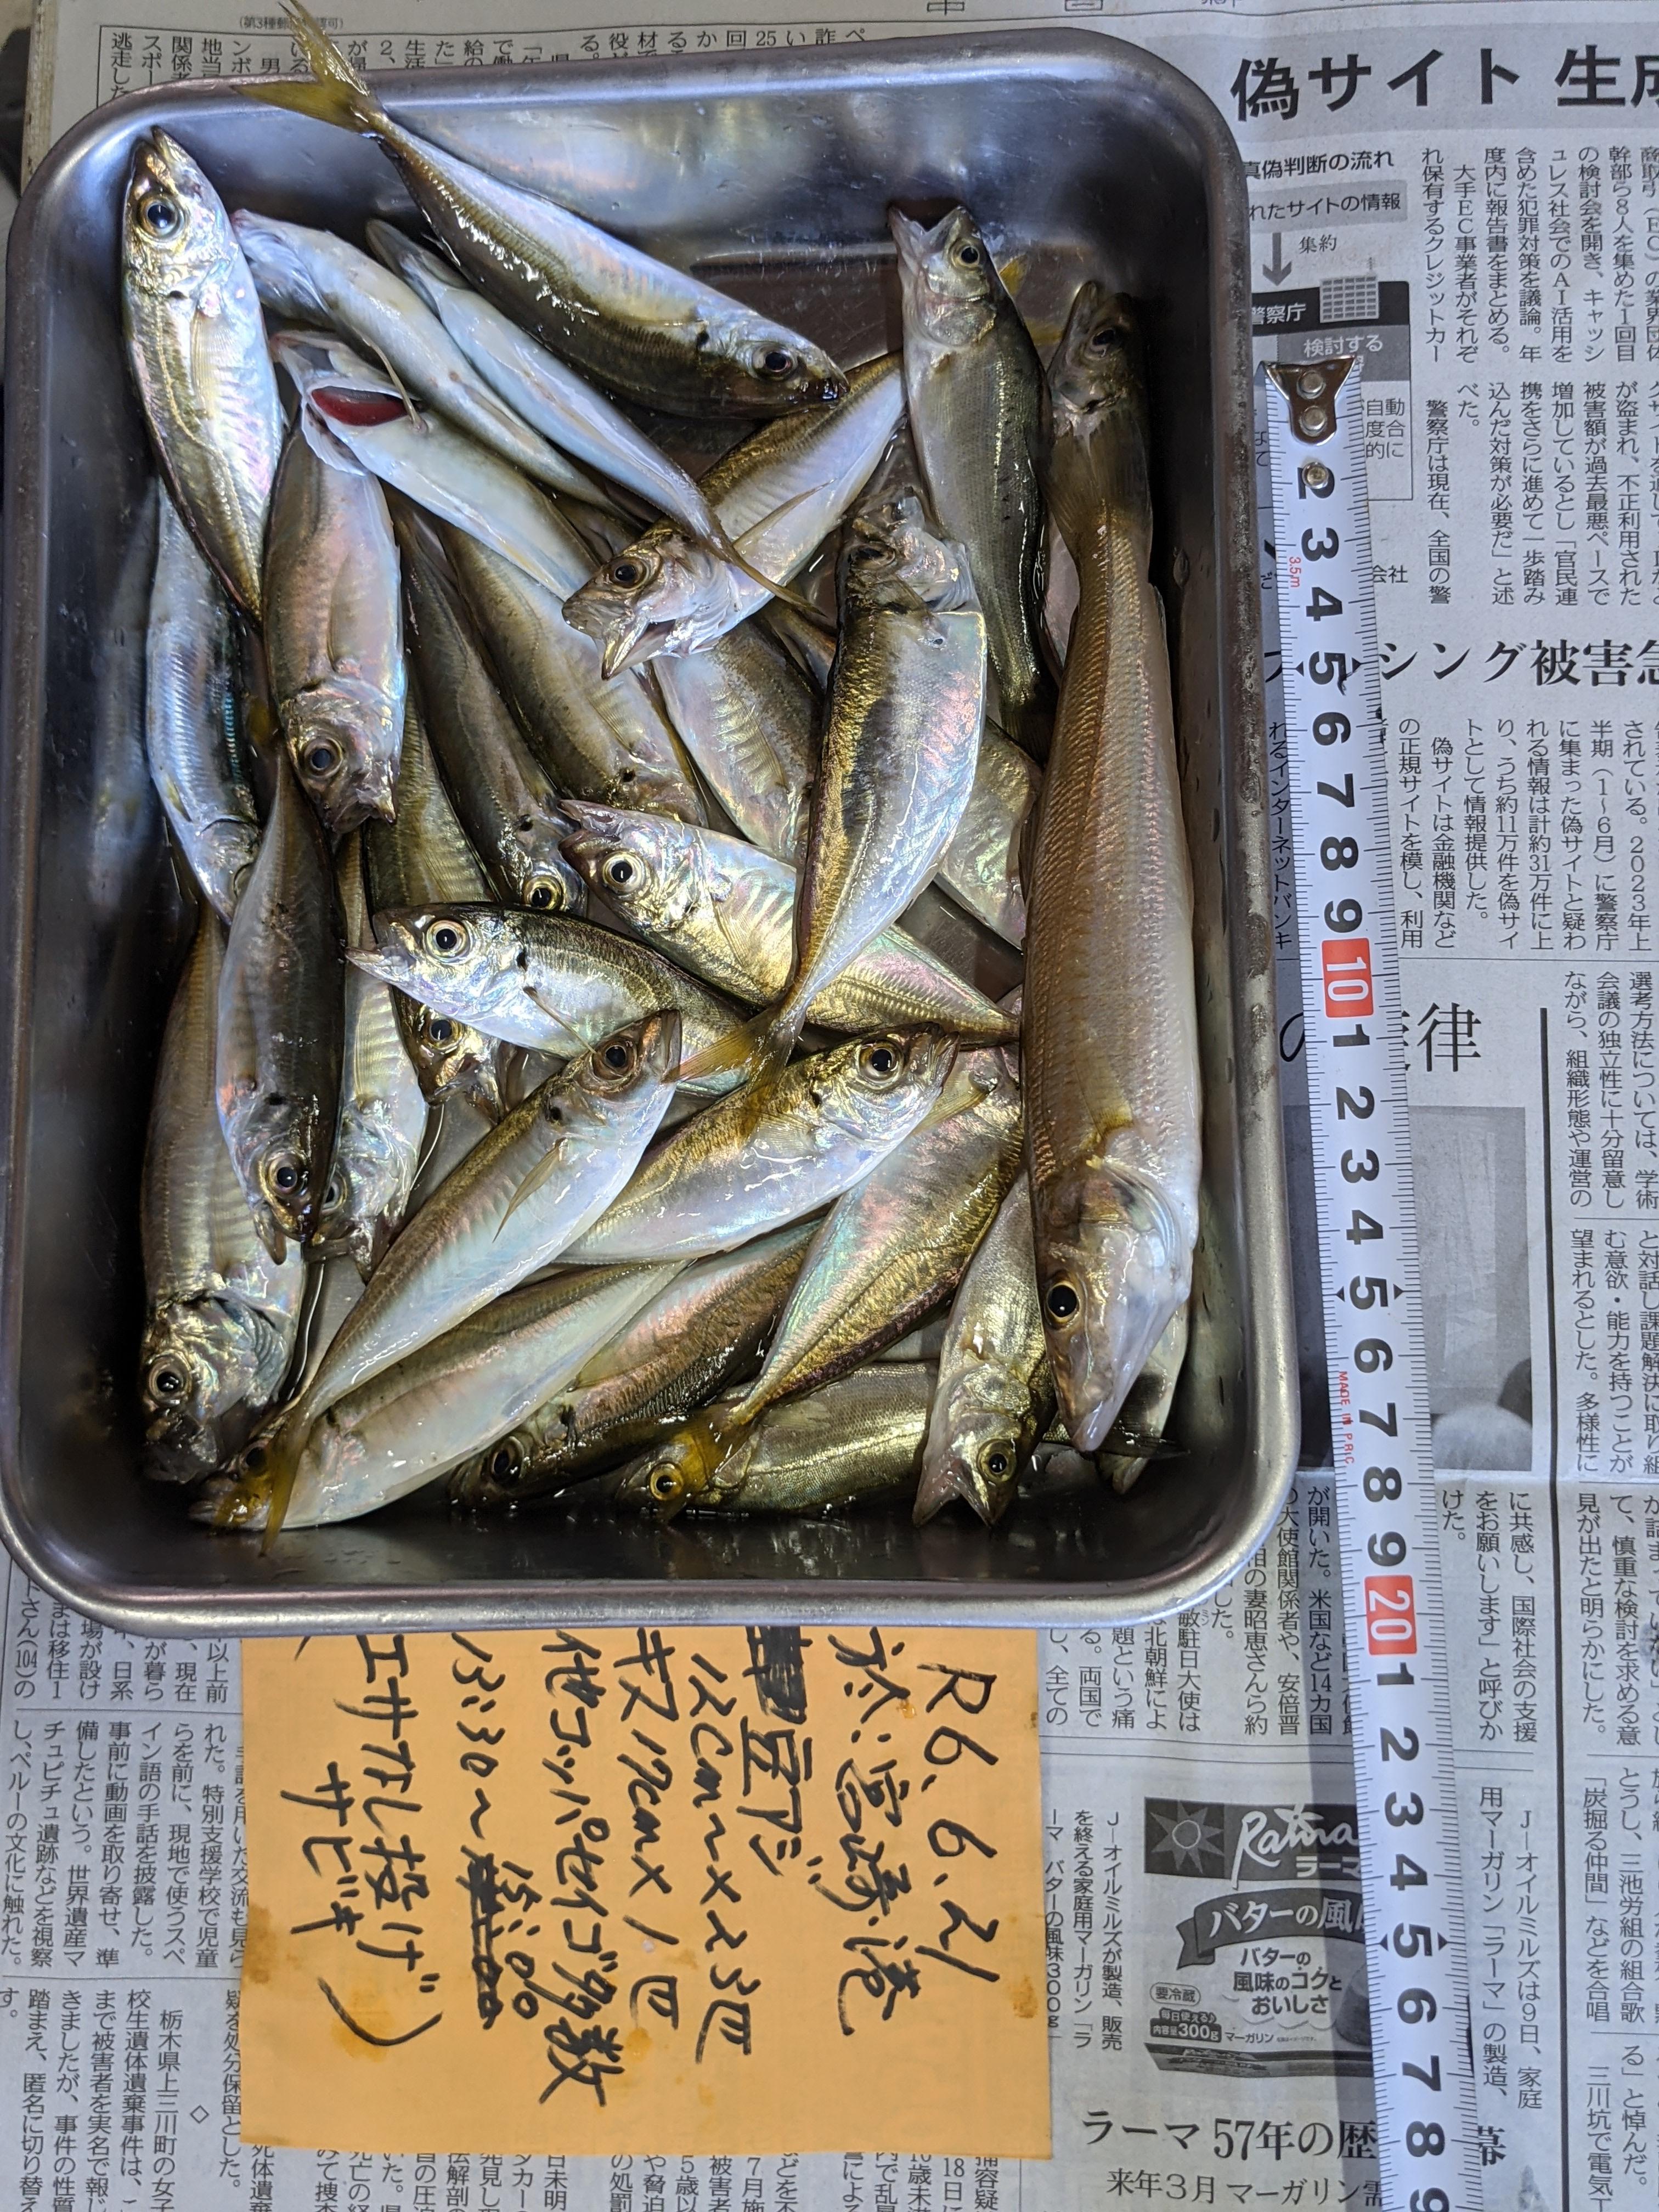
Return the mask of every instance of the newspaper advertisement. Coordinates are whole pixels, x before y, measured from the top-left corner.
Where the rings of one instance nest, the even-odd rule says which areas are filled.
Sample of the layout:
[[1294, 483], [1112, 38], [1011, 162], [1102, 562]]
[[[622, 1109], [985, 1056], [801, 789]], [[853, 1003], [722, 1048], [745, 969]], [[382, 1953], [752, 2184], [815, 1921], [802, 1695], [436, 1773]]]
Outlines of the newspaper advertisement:
[[[1427, 1341], [1449, 1604], [1459, 1636], [1460, 1797], [1486, 2203], [1497, 2212], [1641, 2206], [1659, 2190], [1659, 1118], [1654, 1007], [1659, 623], [1659, 27], [1643, 8], [1328, 6], [1317, 12], [911, 0], [878, 17], [766, 0], [702, 15], [674, 0], [628, 0], [625, 21], [572, 0], [499, 0], [490, 8], [364, 0], [337, 27], [371, 68], [630, 58], [1044, 24], [1111, 31], [1149, 46], [1195, 77], [1235, 128], [1249, 176], [1259, 359], [1361, 356]], [[873, 2152], [767, 2160], [319, 2157], [240, 2144], [234, 1990], [240, 1926], [236, 1656], [229, 1646], [132, 1645], [64, 1613], [12, 1575], [0, 1717], [10, 1754], [0, 1950], [0, 2070], [23, 2125], [0, 2164], [18, 2204], [665, 2210], [988, 2212], [1109, 2203], [1376, 2204], [1360, 1907], [1317, 1270], [1304, 1238], [1297, 1255], [1306, 1467], [1283, 1525], [1231, 1588], [1194, 1613], [1143, 1629], [1047, 1636], [1039, 1649], [1054, 2156], [1023, 2166]], [[33, 79], [34, 152], [89, 108], [134, 86], [293, 66], [277, 12], [216, 11], [210, 0], [49, 0]], [[1275, 793], [1281, 1036], [1294, 1207], [1311, 1208], [1288, 805]]]

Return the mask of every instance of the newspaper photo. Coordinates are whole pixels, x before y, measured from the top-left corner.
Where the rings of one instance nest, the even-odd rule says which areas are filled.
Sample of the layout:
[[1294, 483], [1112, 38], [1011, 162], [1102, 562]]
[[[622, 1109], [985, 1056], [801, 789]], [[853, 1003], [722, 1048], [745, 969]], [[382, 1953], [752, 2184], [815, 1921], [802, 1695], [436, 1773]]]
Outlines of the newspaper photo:
[[[1659, 26], [1650, 9], [1374, 5], [1291, 11], [920, 0], [878, 17], [774, 4], [702, 16], [667, 0], [607, 20], [578, 0], [497, 0], [489, 11], [371, 0], [330, 23], [371, 69], [605, 61], [1058, 24], [1136, 40], [1192, 75], [1234, 128], [1249, 179], [1257, 361], [1360, 356], [1431, 1399], [1455, 1688], [1472, 2020], [1488, 2212], [1597, 2212], [1659, 2203], [1659, 1043], [1655, 1029], [1659, 805]], [[0, 2196], [23, 2207], [392, 2212], [1045, 2212], [1114, 2204], [1379, 2205], [1360, 1886], [1316, 1248], [1288, 799], [1273, 793], [1281, 1057], [1296, 1245], [1305, 1466], [1282, 1524], [1237, 1579], [1203, 1607], [1146, 1628], [1047, 1634], [1038, 1641], [1053, 2158], [1016, 2164], [871, 2150], [792, 2158], [367, 2156], [267, 2150], [240, 2142], [236, 1982], [244, 1926], [238, 1652], [229, 1644], [135, 1644], [75, 1618], [11, 1572], [0, 1705], [9, 1761], [0, 1954], [0, 2074], [22, 2127], [0, 2150]], [[30, 159], [88, 110], [136, 87], [293, 68], [280, 12], [216, 11], [211, 0], [46, 0], [33, 62]], [[1275, 616], [1264, 619], [1270, 716], [1279, 708]]]

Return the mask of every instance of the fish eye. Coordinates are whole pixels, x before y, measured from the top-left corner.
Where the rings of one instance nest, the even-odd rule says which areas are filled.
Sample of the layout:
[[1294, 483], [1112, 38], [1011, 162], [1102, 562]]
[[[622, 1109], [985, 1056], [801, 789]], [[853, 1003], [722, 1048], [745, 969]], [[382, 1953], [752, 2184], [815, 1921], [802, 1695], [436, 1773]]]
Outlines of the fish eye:
[[884, 549], [872, 543], [864, 542], [852, 547], [848, 554], [848, 563], [860, 567], [866, 567], [884, 558]]
[[643, 562], [630, 557], [623, 557], [612, 562], [609, 572], [611, 580], [618, 586], [626, 589], [635, 588], [644, 581], [647, 571]]
[[635, 1055], [633, 1047], [620, 1040], [614, 1040], [602, 1048], [599, 1056], [601, 1063], [608, 1072], [618, 1074], [629, 1073], [635, 1064]]
[[558, 896], [555, 885], [546, 878], [539, 878], [531, 882], [526, 888], [525, 904], [533, 910], [544, 911], [554, 909], [559, 902]]
[[456, 1034], [456, 1024], [448, 1018], [438, 1016], [430, 1019], [427, 1025], [428, 1036], [432, 1042], [444, 1047], [453, 1042]]
[[603, 879], [608, 884], [618, 888], [624, 887], [633, 881], [636, 873], [635, 862], [626, 854], [618, 854], [607, 860], [602, 870]]
[[337, 1172], [331, 1174], [325, 1191], [323, 1204], [325, 1211], [336, 1211], [345, 1203], [346, 1191], [343, 1178]]
[[859, 1066], [865, 1074], [880, 1079], [887, 1079], [896, 1072], [900, 1064], [899, 1054], [894, 1047], [884, 1042], [865, 1046], [859, 1056]]
[[971, 240], [964, 240], [952, 249], [951, 258], [959, 267], [971, 269], [979, 265], [982, 258], [981, 248]]
[[282, 1198], [290, 1198], [301, 1187], [302, 1177], [301, 1164], [292, 1153], [285, 1152], [275, 1155], [266, 1164], [264, 1176], [270, 1189]]
[[1062, 1279], [1051, 1285], [1044, 1299], [1045, 1309], [1049, 1318], [1056, 1322], [1063, 1323], [1073, 1318], [1080, 1309], [1080, 1301], [1075, 1287], [1069, 1282]]
[[447, 959], [456, 957], [465, 950], [468, 941], [468, 932], [462, 924], [447, 917], [433, 924], [425, 935], [429, 949], [441, 957]]
[[242, 1456], [242, 1465], [245, 1471], [256, 1475], [263, 1468], [266, 1460], [266, 1448], [262, 1443], [253, 1442], [247, 1446]]
[[769, 378], [781, 379], [792, 374], [797, 365], [794, 355], [783, 347], [771, 347], [762, 351], [757, 359], [756, 367], [759, 374]]
[[142, 204], [139, 212], [140, 219], [151, 235], [160, 240], [167, 240], [177, 234], [183, 224], [183, 213], [177, 201], [164, 194], [153, 197]]
[[151, 1367], [149, 1380], [149, 1388], [155, 1395], [163, 1399], [176, 1399], [183, 1396], [188, 1389], [188, 1377], [177, 1364], [164, 1358]]
[[994, 1444], [986, 1451], [981, 1462], [985, 1472], [991, 1476], [1000, 1478], [1007, 1473], [1012, 1463], [1008, 1450], [1001, 1444]]
[[316, 738], [307, 744], [301, 757], [301, 763], [305, 771], [314, 778], [322, 779], [334, 773], [343, 759], [342, 747], [331, 738]]
[[653, 1498], [665, 1503], [674, 1502], [683, 1494], [683, 1486], [678, 1471], [671, 1466], [664, 1465], [656, 1469], [648, 1479], [647, 1487]]
[[522, 1471], [524, 1453], [516, 1443], [509, 1437], [498, 1445], [489, 1455], [486, 1463], [489, 1474], [495, 1482], [503, 1487], [514, 1487], [519, 1480]]
[[1089, 343], [1091, 350], [1101, 354], [1108, 353], [1121, 344], [1123, 333], [1116, 325], [1109, 322], [1099, 325], [1091, 335]]

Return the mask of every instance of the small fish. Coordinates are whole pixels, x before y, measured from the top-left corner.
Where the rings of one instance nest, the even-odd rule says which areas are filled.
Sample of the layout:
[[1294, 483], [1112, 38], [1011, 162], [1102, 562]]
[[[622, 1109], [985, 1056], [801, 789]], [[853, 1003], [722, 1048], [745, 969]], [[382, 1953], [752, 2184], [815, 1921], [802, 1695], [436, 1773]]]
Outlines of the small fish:
[[1000, 719], [1006, 734], [1040, 759], [1046, 755], [1055, 696], [1042, 646], [1046, 538], [1041, 477], [1047, 444], [1047, 392], [1038, 356], [972, 216], [958, 206], [929, 230], [891, 210], [888, 219], [898, 254], [908, 417], [930, 499], [943, 530], [963, 544], [986, 619], [990, 659], [1000, 694]]
[[793, 864], [805, 841], [817, 763], [820, 703], [809, 682], [776, 641], [750, 618], [695, 653], [659, 656], [651, 665], [673, 726], [722, 807], [744, 837], [768, 853]]
[[898, 917], [928, 882], [956, 831], [972, 791], [985, 703], [986, 633], [962, 549], [934, 534], [912, 493], [861, 511], [850, 527], [841, 568], [842, 635], [835, 663], [795, 919], [796, 958], [786, 990], [754, 1026], [759, 1064], [774, 1067], [789, 1056], [815, 1000]]
[[[424, 726], [414, 684], [406, 693], [400, 762], [394, 791], [395, 815], [391, 823], [370, 821], [363, 830], [366, 890], [370, 911], [441, 901], [488, 902], [490, 887], [445, 793]], [[400, 992], [393, 992], [403, 1039], [429, 1106], [441, 1107], [450, 1098], [470, 1100], [495, 1121], [502, 1110], [495, 1042], [449, 1017], [437, 1014]]]
[[[324, 1251], [343, 1246], [367, 1279], [402, 1224], [423, 1150], [428, 1114], [419, 1079], [405, 1048], [391, 990], [355, 963], [345, 976], [345, 1039], [337, 1133], [318, 1225], [317, 1246]], [[369, 939], [360, 839], [349, 838], [341, 850], [337, 867], [347, 954]]]
[[1176, 1390], [1185, 1361], [1189, 1337], [1191, 1300], [1172, 1318], [1129, 1393], [1097, 1457], [1097, 1472], [1121, 1495], [1133, 1487], [1152, 1460], [1177, 1450], [1166, 1441], [1166, 1430]]
[[768, 416], [844, 398], [847, 380], [820, 348], [783, 325], [609, 234], [542, 195], [502, 181], [396, 124], [298, 0], [288, 0], [295, 35], [317, 82], [249, 84], [253, 95], [379, 140], [444, 248], [500, 307], [604, 386], [647, 406], [696, 415]]
[[145, 648], [145, 748], [150, 772], [167, 817], [194, 878], [221, 917], [228, 922], [257, 854], [259, 834], [253, 792], [241, 753], [232, 686], [232, 644], [229, 614], [221, 587], [164, 489], [159, 499], [158, 536]]
[[642, 1256], [693, 1258], [730, 1249], [828, 1205], [884, 1158], [935, 1106], [958, 1051], [956, 1040], [933, 1029], [890, 1031], [845, 1043], [718, 1102], [675, 1131], [654, 1151], [604, 1218], [568, 1249], [568, 1258], [584, 1264]]
[[994, 1218], [1018, 1169], [1023, 1135], [1018, 1083], [1010, 1056], [994, 1048], [959, 1054], [933, 1113], [860, 1183], [841, 1198], [817, 1231], [759, 1376], [722, 1417], [732, 1428], [747, 1425], [780, 1400], [819, 1385], [877, 1355], [951, 1293]]
[[677, 1015], [652, 1014], [616, 1033], [546, 1085], [485, 1135], [418, 1211], [389, 1250], [303, 1391], [245, 1451], [236, 1467], [238, 1513], [264, 1508], [267, 1540], [279, 1529], [311, 1427], [329, 1407], [547, 1267], [601, 1213], [626, 1181], [667, 1106], [680, 1043]]
[[[788, 981], [793, 952], [797, 879], [794, 869], [738, 839], [654, 817], [567, 801], [575, 827], [564, 848], [589, 885], [641, 939], [727, 995], [751, 1006], [775, 999]], [[968, 1037], [1010, 1038], [1018, 1024], [896, 927], [884, 931], [811, 1001], [806, 1018], [823, 1028], [855, 1031], [932, 1022]]]
[[1054, 1411], [1054, 1395], [1036, 1278], [1029, 1184], [1023, 1172], [1012, 1185], [958, 1286], [945, 1330], [914, 1517], [922, 1526], [953, 1498], [963, 1499], [988, 1526], [1000, 1520]]
[[[440, 532], [457, 583], [530, 746], [558, 789], [575, 796], [643, 808], [693, 822], [707, 820], [704, 801], [649, 677], [627, 670], [613, 683], [601, 679], [598, 648], [563, 619], [561, 599], [477, 538], [447, 527]], [[585, 564], [585, 554], [573, 532], [568, 530], [573, 570]]]
[[[581, 1364], [674, 1276], [669, 1267], [572, 1270], [507, 1293], [448, 1332], [333, 1402], [311, 1428], [287, 1505], [283, 1525], [310, 1528], [356, 1519], [403, 1498], [514, 1428], [548, 1394], [558, 1391]], [[209, 1486], [195, 1507], [196, 1516], [219, 1528], [264, 1528], [272, 1493], [257, 1476]]]
[[183, 1446], [199, 1470], [216, 1455], [216, 1424], [235, 1407], [261, 1407], [274, 1397], [290, 1360], [298, 1319], [305, 1266], [297, 1249], [274, 1261], [258, 1239], [220, 1126], [215, 1090], [215, 1037], [226, 932], [213, 908], [204, 905], [165, 1029], [146, 1144], [139, 1207], [148, 1311], [140, 1359], [141, 1396], [152, 1443]]
[[618, 1458], [659, 1439], [723, 1385], [752, 1370], [796, 1275], [816, 1224], [794, 1224], [741, 1249], [687, 1266], [621, 1334], [592, 1357], [568, 1384], [549, 1397], [526, 1422], [455, 1472], [449, 1486], [452, 1502], [471, 1510], [510, 1510], [530, 1498], [562, 1490]]
[[813, 1514], [904, 1495], [914, 1488], [926, 1430], [934, 1370], [930, 1364], [877, 1361], [810, 1394], [776, 1406], [738, 1437], [730, 1451], [709, 1469], [699, 1443], [684, 1434], [640, 1456], [621, 1475], [614, 1492], [617, 1505], [653, 1510], [665, 1520], [684, 1510], [695, 1514]]
[[408, 391], [535, 480], [585, 499], [594, 496], [594, 487], [491, 389], [417, 287], [332, 233], [281, 221], [243, 209], [230, 218], [265, 307], [292, 324], [329, 324], [382, 362]]
[[866, 486], [896, 431], [904, 407], [900, 357], [890, 356], [853, 371], [848, 398], [830, 413], [768, 424], [718, 461], [701, 480], [702, 489], [749, 567], [741, 569], [672, 523], [659, 524], [615, 554], [564, 603], [567, 618], [602, 647], [605, 676], [654, 656], [690, 653], [708, 646], [768, 602], [754, 570], [786, 586], [805, 567]]
[[1198, 1224], [1200, 1093], [1190, 878], [1161, 607], [1148, 574], [1152, 533], [1146, 399], [1133, 319], [1123, 301], [1088, 283], [1075, 301], [1051, 370], [1054, 426], [1050, 502], [1079, 568], [1080, 593], [1034, 841], [1023, 1048], [1036, 1267], [1061, 1413], [1078, 1450], [1097, 1451], [1159, 1339], [1188, 1297]]
[[310, 435], [296, 428], [287, 441], [272, 495], [264, 570], [265, 643], [273, 700], [295, 772], [336, 841], [368, 818], [392, 818], [406, 686], [397, 548], [381, 485], [329, 434], [313, 426]]
[[275, 756], [276, 796], [257, 860], [232, 921], [218, 997], [216, 1066], [217, 1110], [261, 1243], [280, 1262], [290, 1237], [303, 1244], [314, 1231], [335, 1137], [343, 1041], [343, 984], [335, 873], [320, 825], [281, 753]]
[[988, 722], [981, 737], [972, 791], [964, 814], [939, 864], [934, 881], [966, 909], [1012, 945], [1023, 944], [1026, 917], [1022, 862], [1031, 814], [1042, 787], [1042, 771], [1030, 757]]
[[199, 167], [178, 142], [157, 127], [138, 138], [133, 149], [122, 222], [122, 313], [129, 359], [160, 465], [179, 513], [237, 605], [257, 621], [262, 611], [260, 568], [267, 512], [283, 437], [283, 418], [256, 289], [222, 201]]
[[732, 1031], [740, 1018], [730, 1006], [661, 956], [612, 932], [568, 915], [485, 906], [434, 904], [374, 915], [375, 945], [349, 951], [353, 966], [427, 1005], [507, 1043], [569, 1057], [653, 1010], [673, 1007], [679, 1017], [684, 1048], [706, 1051]]
[[427, 730], [461, 823], [499, 896], [539, 912], [583, 909], [586, 893], [580, 878], [563, 857], [560, 839], [568, 826], [556, 790], [532, 755], [497, 690], [435, 535], [419, 516], [401, 506], [393, 520], [403, 566], [410, 653], [419, 677]]

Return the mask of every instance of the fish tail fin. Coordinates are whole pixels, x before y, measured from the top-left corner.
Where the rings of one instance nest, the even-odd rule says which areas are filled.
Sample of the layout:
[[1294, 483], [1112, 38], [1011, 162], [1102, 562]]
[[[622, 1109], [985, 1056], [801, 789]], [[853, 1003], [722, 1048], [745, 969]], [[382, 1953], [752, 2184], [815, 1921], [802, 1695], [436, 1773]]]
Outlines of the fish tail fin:
[[297, 1422], [290, 1415], [264, 1446], [264, 1457], [257, 1474], [258, 1486], [265, 1494], [267, 1501], [261, 1553], [269, 1552], [281, 1531], [289, 1510], [311, 1422], [303, 1417]]
[[750, 1087], [757, 1087], [781, 1073], [793, 1050], [803, 1020], [790, 1012], [787, 1005], [763, 1010], [696, 1054], [681, 1061], [674, 1074], [675, 1083], [681, 1085], [732, 1072], [743, 1072]]
[[246, 88], [253, 97], [352, 131], [377, 136], [389, 119], [371, 90], [301, 0], [283, 0], [295, 37], [314, 81], [310, 84], [251, 82]]

